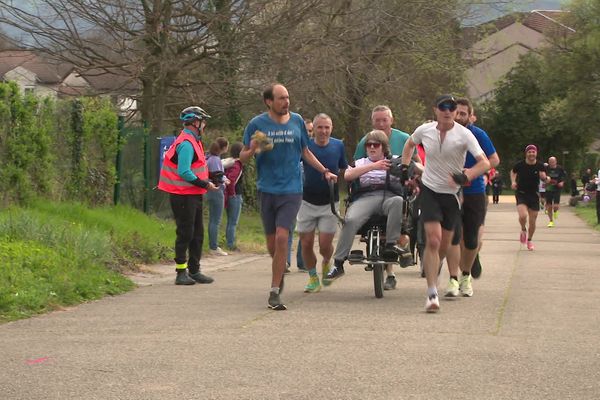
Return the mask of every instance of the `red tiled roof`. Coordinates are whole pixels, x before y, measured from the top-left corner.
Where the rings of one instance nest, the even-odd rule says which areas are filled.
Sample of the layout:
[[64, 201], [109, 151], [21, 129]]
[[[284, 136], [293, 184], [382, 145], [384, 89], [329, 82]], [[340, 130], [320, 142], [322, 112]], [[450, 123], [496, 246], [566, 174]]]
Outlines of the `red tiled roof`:
[[42, 83], [51, 84], [59, 83], [72, 71], [73, 67], [71, 64], [63, 63], [48, 59], [28, 50], [8, 50], [4, 51], [0, 51], [0, 77], [8, 72], [20, 66], [36, 74], [38, 81]]

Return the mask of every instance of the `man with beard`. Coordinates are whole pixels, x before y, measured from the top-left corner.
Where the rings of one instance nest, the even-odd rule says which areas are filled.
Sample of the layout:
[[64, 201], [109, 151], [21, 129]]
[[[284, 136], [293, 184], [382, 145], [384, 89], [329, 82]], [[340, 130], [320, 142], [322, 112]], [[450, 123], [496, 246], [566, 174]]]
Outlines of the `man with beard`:
[[[471, 270], [482, 243], [483, 227], [487, 210], [487, 200], [485, 191], [486, 187], [483, 174], [471, 180], [468, 185], [463, 186], [463, 198], [461, 218], [458, 222], [452, 244], [448, 251], [447, 260], [450, 277], [445, 297], [456, 297], [460, 294], [466, 297], [471, 297], [473, 293], [471, 278], [478, 278], [481, 272], [480, 263], [475, 263], [480, 268]], [[499, 157], [491, 140], [485, 131], [471, 123], [471, 118], [473, 114], [473, 108], [471, 102], [465, 98], [457, 98], [457, 104], [456, 121], [470, 130], [487, 156], [492, 168], [496, 167], [500, 161]], [[477, 163], [475, 159], [468, 151], [465, 161], [464, 168], [468, 169]], [[458, 278], [459, 267], [462, 274]]]
[[564, 186], [564, 182], [566, 177], [566, 173], [562, 166], [558, 165], [556, 157], [551, 156], [548, 160], [548, 165], [546, 168], [546, 174], [550, 179], [546, 185], [545, 198], [545, 209], [549, 219], [548, 227], [554, 227], [556, 221], [558, 217], [558, 213], [560, 205], [560, 198], [562, 189]]
[[525, 150], [525, 160], [520, 161], [514, 165], [510, 173], [511, 179], [511, 186], [515, 191], [516, 201], [519, 221], [521, 228], [519, 240], [522, 245], [526, 245], [529, 251], [535, 250], [532, 242], [532, 238], [536, 228], [536, 220], [540, 208], [538, 192], [540, 180], [546, 182], [550, 179], [545, 174], [545, 168], [543, 164], [537, 160], [537, 147], [531, 143]]
[[263, 99], [268, 111], [253, 118], [245, 128], [243, 139], [244, 148], [240, 154], [240, 161], [247, 162], [252, 156], [256, 156], [257, 185], [261, 216], [266, 237], [267, 247], [272, 259], [272, 279], [268, 302], [268, 307], [275, 310], [287, 310], [280, 298], [283, 287], [283, 279], [288, 249], [287, 245], [290, 228], [297, 215], [302, 199], [303, 186], [300, 162], [301, 158], [309, 164], [326, 179], [336, 181], [337, 177], [321, 164], [307, 147], [309, 138], [303, 118], [298, 114], [289, 111], [290, 101], [287, 89], [282, 84], [272, 84], [263, 91]]

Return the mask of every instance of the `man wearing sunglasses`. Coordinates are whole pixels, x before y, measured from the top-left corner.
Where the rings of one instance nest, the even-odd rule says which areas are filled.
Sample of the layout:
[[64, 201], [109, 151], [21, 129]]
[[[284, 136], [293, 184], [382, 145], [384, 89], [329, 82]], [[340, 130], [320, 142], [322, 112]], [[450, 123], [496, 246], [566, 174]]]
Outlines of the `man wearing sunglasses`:
[[[387, 135], [389, 142], [389, 151], [391, 156], [401, 157], [405, 144], [411, 135], [392, 127], [394, 120], [391, 109], [386, 105], [378, 105], [373, 108], [371, 116], [372, 128], [375, 130], [381, 130]], [[395, 289], [397, 281], [393, 269], [393, 264], [386, 264], [386, 280], [384, 283], [384, 290], [390, 290]], [[367, 156], [367, 153], [365, 145], [366, 135], [359, 141], [354, 154], [354, 160], [358, 160]], [[405, 263], [412, 261], [412, 259], [407, 253], [407, 257], [401, 257], [401, 266], [409, 266]], [[401, 235], [400, 244], [404, 246], [408, 243], [409, 239], [408, 235]], [[414, 152], [414, 161], [421, 163], [420, 159], [417, 152]]]
[[[416, 129], [405, 145], [402, 157], [403, 167], [403, 179], [407, 178], [409, 164], [416, 146], [422, 143], [428, 159], [423, 172], [421, 190], [421, 217], [424, 223], [426, 242], [424, 257], [424, 266], [428, 288], [425, 308], [426, 312], [436, 312], [440, 309], [437, 288], [438, 269], [441, 257], [445, 256], [452, 239], [455, 225], [460, 215], [460, 202], [457, 194], [460, 188], [489, 169], [491, 164], [470, 130], [455, 122], [457, 111], [457, 102], [453, 96], [447, 94], [438, 97], [434, 104], [435, 121], [423, 124]], [[470, 168], [464, 169], [465, 157], [468, 150], [477, 162]]]

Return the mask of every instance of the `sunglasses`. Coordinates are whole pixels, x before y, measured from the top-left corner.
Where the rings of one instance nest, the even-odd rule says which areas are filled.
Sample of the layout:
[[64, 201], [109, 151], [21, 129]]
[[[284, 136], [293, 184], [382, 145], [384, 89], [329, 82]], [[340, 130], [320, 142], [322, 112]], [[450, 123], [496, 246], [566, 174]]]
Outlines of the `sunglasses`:
[[457, 104], [453, 102], [443, 102], [439, 104], [438, 104], [437, 108], [441, 111], [445, 111], [447, 110], [452, 112], [456, 110], [457, 108]]
[[381, 143], [377, 142], [367, 142], [365, 146], [365, 147], [369, 148], [369, 147], [373, 148], [377, 148], [381, 147]]

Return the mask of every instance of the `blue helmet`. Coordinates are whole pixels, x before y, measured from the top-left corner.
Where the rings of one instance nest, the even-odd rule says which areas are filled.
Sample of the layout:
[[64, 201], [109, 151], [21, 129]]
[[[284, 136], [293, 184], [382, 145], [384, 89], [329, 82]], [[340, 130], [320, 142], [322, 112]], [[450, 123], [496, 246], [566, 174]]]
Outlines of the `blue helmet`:
[[180, 114], [180, 120], [186, 123], [195, 121], [196, 120], [206, 120], [212, 117], [208, 114], [201, 108], [197, 106], [189, 106], [182, 110]]

